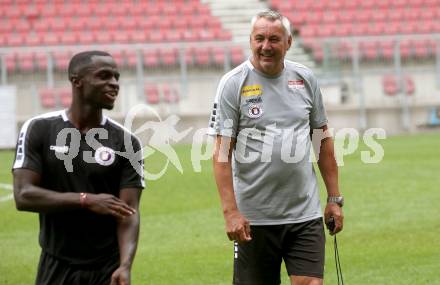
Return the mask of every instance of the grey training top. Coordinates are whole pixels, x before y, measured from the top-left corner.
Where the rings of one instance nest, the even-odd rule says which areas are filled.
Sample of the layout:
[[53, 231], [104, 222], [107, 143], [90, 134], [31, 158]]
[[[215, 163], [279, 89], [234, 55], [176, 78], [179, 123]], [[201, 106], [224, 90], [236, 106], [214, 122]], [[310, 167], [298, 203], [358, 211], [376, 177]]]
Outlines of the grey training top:
[[223, 76], [218, 86], [208, 130], [208, 135], [218, 135], [236, 138], [236, 145], [233, 155], [233, 182], [236, 199], [240, 212], [254, 225], [270, 225], [305, 222], [322, 216], [319, 198], [317, 180], [310, 157], [311, 142], [310, 130], [327, 125], [327, 120], [320, 90], [315, 77], [309, 69], [303, 65], [285, 60], [283, 70], [279, 75], [271, 77], [260, 72], [248, 60]]

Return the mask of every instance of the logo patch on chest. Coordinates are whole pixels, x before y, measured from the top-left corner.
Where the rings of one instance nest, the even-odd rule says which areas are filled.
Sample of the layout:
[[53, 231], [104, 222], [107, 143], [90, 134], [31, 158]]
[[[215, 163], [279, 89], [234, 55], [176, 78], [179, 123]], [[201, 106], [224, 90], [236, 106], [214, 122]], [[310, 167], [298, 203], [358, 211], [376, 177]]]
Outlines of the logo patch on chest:
[[115, 152], [111, 148], [105, 147], [99, 147], [96, 151], [94, 157], [97, 163], [103, 166], [108, 166], [112, 164], [114, 162], [115, 158]]
[[258, 84], [254, 85], [252, 85], [244, 86], [241, 90], [241, 95], [246, 97], [249, 96], [257, 96], [262, 94], [262, 85]]
[[300, 79], [296, 79], [298, 80], [288, 80], [288, 88], [293, 89], [304, 89], [304, 80]]
[[253, 104], [249, 106], [248, 112], [248, 116], [251, 118], [257, 118], [261, 117], [263, 113], [263, 109], [261, 105]]

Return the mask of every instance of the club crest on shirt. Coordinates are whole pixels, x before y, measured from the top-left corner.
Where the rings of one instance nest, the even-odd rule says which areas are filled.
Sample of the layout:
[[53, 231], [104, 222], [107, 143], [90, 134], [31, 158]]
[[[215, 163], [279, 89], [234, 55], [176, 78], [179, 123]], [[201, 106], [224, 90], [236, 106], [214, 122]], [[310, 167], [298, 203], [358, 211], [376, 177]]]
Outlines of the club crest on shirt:
[[296, 89], [304, 89], [304, 80], [302, 79], [298, 79], [294, 80], [288, 80], [288, 88], [293, 90]]
[[248, 116], [251, 118], [258, 118], [262, 116], [263, 112], [262, 106], [261, 105], [253, 104], [249, 106], [248, 112]]
[[97, 163], [103, 166], [108, 166], [112, 164], [114, 162], [115, 158], [115, 152], [111, 148], [105, 147], [99, 147], [96, 151], [94, 157]]

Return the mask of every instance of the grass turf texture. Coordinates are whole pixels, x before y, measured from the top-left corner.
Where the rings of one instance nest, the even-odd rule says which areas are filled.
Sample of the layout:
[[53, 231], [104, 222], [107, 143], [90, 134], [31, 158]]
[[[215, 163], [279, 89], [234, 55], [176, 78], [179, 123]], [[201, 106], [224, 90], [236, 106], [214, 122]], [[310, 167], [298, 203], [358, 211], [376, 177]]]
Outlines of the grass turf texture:
[[[340, 185], [346, 199], [345, 214], [345, 229], [338, 237], [345, 284], [397, 284], [440, 284], [438, 269], [440, 262], [440, 250], [438, 239], [440, 232], [440, 200], [439, 151], [440, 134], [393, 137], [380, 141], [385, 151], [384, 160], [378, 164], [365, 164], [360, 161], [360, 150], [370, 150], [362, 144], [355, 153], [344, 158], [345, 166], [340, 168]], [[178, 146], [177, 150], [184, 170], [182, 175], [171, 166], [160, 180], [148, 182], [148, 189], [143, 193], [141, 205], [141, 233], [138, 251], [132, 273], [133, 284], [169, 285], [174, 284], [202, 285], [231, 284], [233, 249], [225, 234], [218, 196], [212, 175], [211, 161], [203, 162], [201, 174], [192, 170], [189, 146]], [[38, 219], [36, 214], [16, 211], [12, 201], [0, 202], [0, 284], [33, 284], [40, 249], [37, 243]], [[333, 254], [332, 238], [327, 237], [325, 284], [337, 284]], [[12, 152], [0, 152], [0, 183], [11, 183], [10, 167], [13, 156]], [[164, 163], [164, 157], [159, 154], [149, 157], [146, 162], [148, 171], [160, 170]], [[281, 284], [290, 284], [283, 270]], [[6, 190], [0, 188], [0, 197], [9, 194]], [[325, 191], [321, 190], [322, 198]]]

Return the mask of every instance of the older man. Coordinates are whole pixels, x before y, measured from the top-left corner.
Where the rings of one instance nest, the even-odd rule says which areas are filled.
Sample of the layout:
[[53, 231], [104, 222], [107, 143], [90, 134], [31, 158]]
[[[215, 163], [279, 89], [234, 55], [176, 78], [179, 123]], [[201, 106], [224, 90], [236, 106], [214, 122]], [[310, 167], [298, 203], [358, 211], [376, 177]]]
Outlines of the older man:
[[223, 210], [227, 234], [230, 240], [234, 240], [234, 284], [271, 285], [280, 284], [280, 267], [283, 259], [293, 285], [318, 285], [323, 283], [325, 238], [317, 180], [309, 154], [312, 145], [311, 136], [314, 130], [324, 135], [320, 143], [318, 164], [327, 189], [328, 199], [324, 214], [326, 221], [333, 217], [335, 224], [332, 235], [342, 230], [343, 222], [342, 206], [343, 200], [338, 188], [338, 174], [332, 139], [327, 134], [327, 120], [318, 83], [311, 71], [303, 65], [285, 60], [285, 56], [292, 43], [289, 21], [277, 12], [267, 11], [258, 14], [253, 18], [250, 39], [252, 57], [225, 75], [219, 83], [210, 122], [208, 134], [216, 136], [216, 146], [213, 159], [215, 176]]

